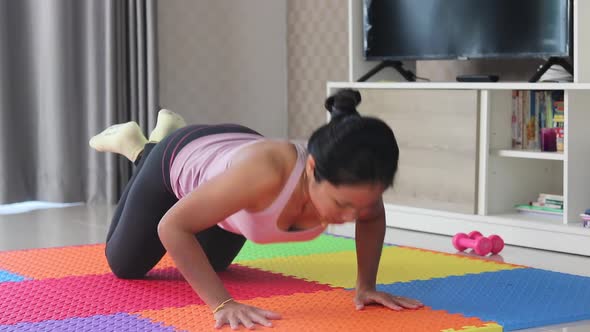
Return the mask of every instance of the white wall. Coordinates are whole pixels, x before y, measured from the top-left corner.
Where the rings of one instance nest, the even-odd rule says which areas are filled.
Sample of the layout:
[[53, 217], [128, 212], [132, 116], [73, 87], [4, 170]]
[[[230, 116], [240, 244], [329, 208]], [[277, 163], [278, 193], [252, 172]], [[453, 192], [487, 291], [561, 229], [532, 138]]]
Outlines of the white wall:
[[250, 127], [270, 137], [287, 137], [287, 18], [286, 0], [252, 0], [244, 1], [222, 0], [167, 0], [158, 2], [158, 29], [160, 104], [183, 115], [189, 123], [239, 123]]

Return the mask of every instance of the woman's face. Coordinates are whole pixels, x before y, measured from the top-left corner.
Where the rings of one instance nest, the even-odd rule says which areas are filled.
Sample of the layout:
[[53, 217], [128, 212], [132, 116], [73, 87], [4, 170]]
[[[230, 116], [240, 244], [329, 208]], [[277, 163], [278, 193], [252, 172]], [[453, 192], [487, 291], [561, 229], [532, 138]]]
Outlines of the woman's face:
[[313, 175], [315, 163], [310, 155], [306, 168], [306, 173], [308, 181], [308, 189], [309, 197], [315, 208], [320, 216], [322, 223], [335, 224], [340, 224], [346, 222], [355, 221], [358, 217], [370, 214], [381, 202], [381, 198], [385, 189], [383, 185], [377, 184], [347, 185], [342, 185], [336, 186], [327, 181], [316, 182]]

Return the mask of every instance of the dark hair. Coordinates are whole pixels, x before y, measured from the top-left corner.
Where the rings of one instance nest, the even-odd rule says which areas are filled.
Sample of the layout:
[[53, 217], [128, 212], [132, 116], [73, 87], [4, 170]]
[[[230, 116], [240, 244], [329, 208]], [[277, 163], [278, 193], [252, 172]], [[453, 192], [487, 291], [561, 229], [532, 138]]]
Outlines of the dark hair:
[[356, 108], [361, 103], [361, 95], [357, 90], [343, 89], [326, 99], [325, 107], [331, 114], [331, 119], [329, 123], [317, 129], [311, 136], [308, 142], [308, 150], [315, 160], [314, 176], [316, 181], [326, 180], [334, 185], [381, 184], [387, 187], [391, 186], [398, 166], [399, 150], [393, 131], [384, 121], [373, 117], [361, 116]]

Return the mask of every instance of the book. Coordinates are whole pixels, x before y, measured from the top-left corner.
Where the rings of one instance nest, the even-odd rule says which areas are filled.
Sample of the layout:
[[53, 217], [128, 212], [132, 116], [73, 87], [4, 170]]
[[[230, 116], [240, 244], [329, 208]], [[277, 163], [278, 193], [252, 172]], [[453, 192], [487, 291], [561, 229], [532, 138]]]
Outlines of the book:
[[541, 207], [543, 207], [555, 209], [563, 209], [563, 204], [541, 203], [543, 202], [531, 202], [531, 205]]
[[540, 132], [540, 119], [539, 121], [540, 116], [539, 97], [540, 93], [537, 91], [531, 91], [531, 141], [532, 141], [528, 148], [531, 150], [537, 150], [541, 147]]
[[520, 204], [515, 206], [516, 209], [520, 212], [529, 212], [542, 214], [551, 215], [563, 215], [563, 210], [561, 209], [556, 209], [552, 208], [535, 206], [527, 204]]
[[543, 128], [549, 128], [552, 126], [553, 122], [553, 115], [551, 99], [551, 94], [549, 91], [545, 91], [544, 96], [545, 94], [545, 126], [547, 126]]
[[539, 144], [539, 148], [543, 149], [540, 143], [541, 137], [541, 129], [547, 127], [546, 122], [546, 117], [545, 96], [546, 95], [545, 91], [539, 91], [538, 93], [537, 91], [538, 105], [538, 126], [537, 131], [538, 129]]
[[551, 194], [545, 193], [540, 193], [538, 197], [541, 201], [549, 200], [562, 202], [562, 204], [564, 200], [564, 196], [562, 195]]
[[519, 113], [519, 90], [512, 90], [512, 102], [511, 125], [511, 136], [512, 143], [511, 145], [513, 149], [518, 149], [518, 150], [522, 149], [522, 137], [520, 123], [521, 125], [521, 116]]
[[564, 128], [560, 127], [556, 128], [556, 150], [559, 152], [563, 152], [564, 150]]
[[528, 149], [528, 140], [529, 136], [528, 131], [528, 126], [530, 119], [530, 100], [529, 96], [530, 92], [528, 91], [521, 91], [521, 109], [522, 119], [521, 117], [522, 125], [522, 145], [523, 149]]
[[564, 110], [563, 91], [556, 91], [512, 90], [511, 95], [510, 134], [511, 149], [522, 150], [546, 151], [555, 152], [559, 146], [559, 151], [563, 151], [563, 130], [546, 130], [556, 128], [564, 128], [565, 116]]

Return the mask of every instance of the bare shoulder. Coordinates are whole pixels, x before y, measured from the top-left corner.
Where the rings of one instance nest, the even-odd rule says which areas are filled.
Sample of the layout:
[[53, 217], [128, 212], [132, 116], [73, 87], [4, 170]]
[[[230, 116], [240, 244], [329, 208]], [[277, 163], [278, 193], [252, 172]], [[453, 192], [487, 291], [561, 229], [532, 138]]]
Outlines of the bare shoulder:
[[264, 187], [263, 192], [268, 193], [259, 199], [260, 207], [252, 207], [256, 209], [265, 207], [273, 201], [283, 188], [297, 160], [297, 150], [289, 141], [276, 141], [270, 140], [259, 142], [251, 145], [239, 151], [234, 157], [230, 168], [232, 173], [239, 173], [248, 174], [249, 177], [256, 178], [257, 187]]
[[264, 140], [247, 147], [237, 153], [232, 163], [237, 167], [245, 167], [246, 165], [257, 168], [279, 177], [286, 179], [289, 175], [293, 167], [297, 160], [297, 151], [294, 145], [288, 141], [268, 140]]

